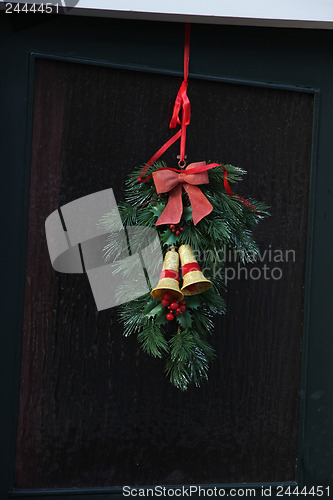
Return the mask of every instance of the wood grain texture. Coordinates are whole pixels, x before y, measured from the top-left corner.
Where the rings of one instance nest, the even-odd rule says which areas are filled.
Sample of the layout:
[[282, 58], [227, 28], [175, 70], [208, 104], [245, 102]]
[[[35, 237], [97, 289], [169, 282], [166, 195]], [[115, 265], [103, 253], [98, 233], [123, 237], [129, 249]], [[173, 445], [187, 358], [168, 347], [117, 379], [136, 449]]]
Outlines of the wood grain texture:
[[[251, 195], [270, 204], [272, 217], [259, 225], [255, 234], [261, 250], [295, 250], [296, 260], [282, 263], [269, 262], [267, 254], [264, 261], [246, 267], [282, 267], [282, 279], [245, 279], [245, 273], [229, 282], [226, 297], [228, 313], [216, 321], [216, 330], [211, 342], [219, 355], [211, 367], [209, 382], [199, 389], [191, 388], [185, 393], [178, 392], [165, 380], [162, 364], [139, 351], [136, 337], [124, 338], [114, 310], [97, 312], [86, 277], [82, 275], [63, 275], [53, 271], [48, 258], [44, 229], [45, 218], [59, 206], [86, 195], [112, 186], [118, 201], [122, 200], [125, 179], [130, 170], [145, 162], [173, 134], [167, 129], [181, 78], [46, 60], [38, 60], [36, 67], [35, 97], [24, 332], [16, 470], [16, 488], [88, 487], [93, 486], [281, 481], [294, 480], [297, 448], [307, 213], [312, 134], [313, 98], [311, 94], [191, 79], [189, 90], [192, 110], [191, 124], [188, 129], [187, 152], [189, 161], [218, 161], [237, 165], [248, 171], [248, 177], [234, 190], [245, 197]], [[176, 144], [163, 157], [173, 166], [178, 149]]]

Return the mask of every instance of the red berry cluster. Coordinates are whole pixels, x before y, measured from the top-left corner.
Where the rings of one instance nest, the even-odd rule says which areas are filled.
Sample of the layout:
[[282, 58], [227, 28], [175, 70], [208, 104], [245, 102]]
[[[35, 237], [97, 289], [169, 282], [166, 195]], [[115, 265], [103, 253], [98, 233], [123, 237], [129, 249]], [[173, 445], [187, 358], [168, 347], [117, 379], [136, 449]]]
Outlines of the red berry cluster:
[[169, 311], [169, 312], [166, 316], [166, 317], [168, 321], [172, 321], [174, 319], [174, 315], [178, 316], [186, 310], [186, 308], [185, 301], [180, 301], [176, 302], [176, 300], [173, 300], [171, 295], [168, 291], [163, 295], [162, 304], [163, 306], [168, 307]]
[[168, 226], [171, 230], [173, 232], [178, 236], [180, 235], [183, 230], [184, 232], [184, 228], [179, 226], [181, 225], [180, 224], [174, 225], [176, 224], [170, 224], [172, 225], [169, 224]]

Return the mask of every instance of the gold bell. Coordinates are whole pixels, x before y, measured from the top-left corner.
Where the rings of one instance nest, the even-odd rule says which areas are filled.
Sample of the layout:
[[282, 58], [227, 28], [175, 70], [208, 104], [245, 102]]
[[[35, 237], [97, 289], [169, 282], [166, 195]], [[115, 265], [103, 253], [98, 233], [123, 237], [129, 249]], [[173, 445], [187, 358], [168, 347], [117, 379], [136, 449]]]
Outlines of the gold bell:
[[163, 296], [166, 292], [170, 293], [172, 299], [178, 301], [182, 300], [184, 296], [179, 287], [179, 255], [173, 247], [171, 250], [167, 252], [165, 256], [161, 274], [158, 285], [152, 290], [151, 295], [158, 300], [162, 300]]
[[207, 290], [212, 286], [212, 282], [205, 278], [195, 257], [191, 248], [189, 244], [184, 244], [179, 247], [178, 253], [179, 252], [181, 262], [183, 278], [183, 285], [181, 291], [186, 295], [193, 295], [201, 293]]

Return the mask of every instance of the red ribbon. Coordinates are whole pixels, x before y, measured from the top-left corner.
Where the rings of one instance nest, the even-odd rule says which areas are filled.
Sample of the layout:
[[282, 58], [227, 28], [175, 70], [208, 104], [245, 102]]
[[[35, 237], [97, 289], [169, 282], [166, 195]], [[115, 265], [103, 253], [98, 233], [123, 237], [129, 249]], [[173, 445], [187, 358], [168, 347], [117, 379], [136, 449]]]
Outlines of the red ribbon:
[[[189, 99], [187, 95], [188, 81], [189, 62], [190, 40], [190, 24], [186, 22], [185, 27], [185, 33], [184, 56], [184, 78], [177, 95], [174, 107], [173, 114], [169, 126], [171, 128], [175, 128], [177, 124], [181, 124], [181, 134], [180, 157], [180, 161], [183, 162], [185, 157], [186, 131], [186, 127], [190, 124], [191, 108]], [[182, 120], [180, 120], [179, 114], [182, 109]]]
[[166, 269], [161, 271], [160, 280], [164, 278], [171, 278], [177, 281], [179, 281], [179, 274], [177, 271], [173, 270]]
[[225, 166], [221, 165], [223, 169], [224, 173], [224, 186], [227, 193], [228, 194], [232, 197], [239, 199], [242, 204], [249, 209], [257, 212], [259, 211], [250, 203], [239, 195], [233, 193], [230, 187], [227, 177], [228, 172]]
[[[169, 147], [181, 137], [180, 152], [180, 161], [184, 161], [185, 156], [186, 134], [186, 127], [189, 125], [191, 112], [190, 102], [187, 95], [188, 79], [189, 63], [190, 41], [190, 24], [186, 22], [185, 27], [184, 59], [184, 78], [177, 94], [174, 106], [173, 113], [169, 126], [171, 128], [175, 128], [177, 124], [181, 125], [181, 129], [165, 143], [150, 159], [142, 170], [138, 179], [139, 182], [145, 182], [152, 177], [142, 178], [142, 177], [148, 170], [151, 165], [158, 160]], [[182, 111], [182, 117], [180, 121], [180, 111]]]
[[182, 193], [182, 186], [188, 194], [192, 209], [192, 219], [195, 226], [199, 221], [213, 210], [213, 207], [201, 190], [196, 186], [204, 184], [208, 184], [209, 180], [207, 170], [218, 166], [218, 164], [210, 164], [208, 165], [204, 162], [198, 162], [189, 165], [184, 171], [180, 170], [165, 168], [159, 169], [152, 174], [157, 194], [169, 192], [169, 197], [167, 205], [155, 225], [171, 224], [175, 224], [179, 223], [183, 212]]
[[157, 194], [169, 193], [169, 197], [167, 205], [155, 225], [172, 224], [176, 224], [180, 222], [183, 210], [182, 195], [182, 186], [188, 194], [192, 210], [192, 215], [194, 226], [214, 209], [211, 204], [203, 193], [197, 186], [209, 183], [208, 170], [219, 166], [223, 167], [224, 175], [224, 186], [228, 195], [239, 200], [244, 206], [251, 210], [258, 211], [255, 207], [239, 195], [235, 195], [232, 191], [229, 184], [227, 176], [228, 172], [224, 166], [217, 163], [207, 164], [204, 162], [191, 163], [185, 170], [180, 170], [167, 167], [163, 167], [154, 172], [150, 177], [153, 177]]
[[201, 271], [199, 264], [195, 262], [191, 262], [193, 263], [184, 264], [186, 265], [182, 266], [182, 273], [183, 277], [188, 273], [194, 271]]
[[[181, 139], [180, 152], [180, 161], [183, 162], [185, 157], [186, 129], [190, 122], [191, 110], [189, 99], [187, 95], [189, 64], [190, 40], [190, 24], [186, 22], [185, 27], [184, 60], [184, 78], [177, 94], [174, 106], [173, 113], [169, 126], [171, 128], [175, 128], [177, 124], [181, 125], [181, 129], [165, 143], [153, 156], [146, 164], [142, 170], [138, 179], [139, 182], [145, 182], [149, 180], [153, 177], [157, 193], [163, 193], [170, 192], [168, 204], [155, 225], [178, 223], [181, 218], [183, 208], [182, 201], [182, 185], [189, 196], [192, 209], [193, 221], [195, 225], [204, 217], [212, 211], [213, 207], [202, 192], [196, 185], [209, 184], [207, 170], [220, 165], [218, 163], [206, 165], [205, 162], [200, 162], [189, 165], [185, 171], [167, 167], [163, 167], [145, 178], [142, 178], [146, 173], [151, 165], [159, 159], [167, 149], [179, 139]], [[224, 184], [226, 192], [231, 196], [240, 200], [243, 205], [252, 210], [258, 211], [256, 208], [239, 195], [234, 195], [229, 185], [227, 177], [227, 171], [225, 167], [221, 165], [224, 171]], [[182, 110], [182, 115], [180, 120], [180, 113]]]

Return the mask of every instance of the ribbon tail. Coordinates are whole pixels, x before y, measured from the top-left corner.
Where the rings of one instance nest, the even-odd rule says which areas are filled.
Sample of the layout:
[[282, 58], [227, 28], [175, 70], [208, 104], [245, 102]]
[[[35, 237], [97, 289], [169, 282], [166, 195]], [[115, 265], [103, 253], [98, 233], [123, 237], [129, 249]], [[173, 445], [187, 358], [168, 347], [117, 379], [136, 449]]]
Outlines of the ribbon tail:
[[191, 204], [192, 210], [192, 215], [194, 226], [203, 218], [213, 211], [213, 207], [206, 197], [202, 192], [201, 189], [196, 186], [188, 184], [184, 184], [183, 186], [187, 193]]
[[233, 193], [230, 187], [227, 176], [228, 174], [227, 170], [223, 165], [224, 177], [224, 186], [226, 191], [229, 196], [239, 199], [242, 204], [247, 208], [256, 212], [258, 212], [257, 208], [255, 207], [245, 199], [243, 198], [239, 195]]
[[183, 209], [182, 196], [182, 187], [180, 184], [173, 188], [170, 192], [168, 202], [164, 210], [159, 218], [156, 223], [156, 226], [167, 224], [175, 224], [179, 223], [181, 218]]
[[173, 113], [169, 126], [169, 128], [174, 128], [178, 125], [176, 124], [180, 124], [179, 114], [182, 106], [182, 100], [178, 93], [175, 103]]

